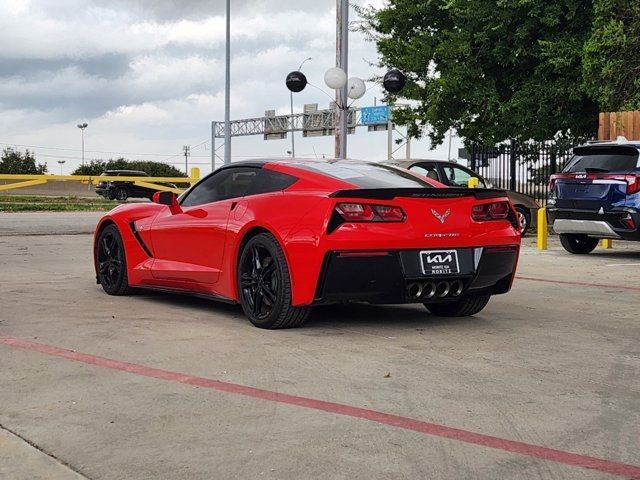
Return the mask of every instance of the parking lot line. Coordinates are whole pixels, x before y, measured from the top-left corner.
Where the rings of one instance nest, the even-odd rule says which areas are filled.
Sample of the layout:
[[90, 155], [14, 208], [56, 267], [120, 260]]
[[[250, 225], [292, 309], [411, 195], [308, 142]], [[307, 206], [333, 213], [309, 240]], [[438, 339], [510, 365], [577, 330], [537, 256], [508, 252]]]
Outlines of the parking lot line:
[[597, 284], [584, 282], [570, 281], [550, 279], [522, 276], [516, 276], [516, 280], [534, 281], [548, 283], [558, 284], [590, 287], [599, 288], [616, 289], [621, 290], [640, 291], [640, 287], [621, 285], [617, 285]]
[[461, 429], [368, 409], [256, 388], [243, 385], [154, 368], [79, 352], [67, 349], [7, 336], [0, 336], [0, 344], [12, 347], [35, 351], [46, 355], [58, 357], [104, 368], [121, 371], [141, 376], [196, 386], [229, 393], [355, 418], [362, 419], [381, 424], [434, 436], [490, 448], [535, 458], [593, 470], [614, 475], [640, 480], [640, 466], [607, 460], [522, 442], [510, 440]]

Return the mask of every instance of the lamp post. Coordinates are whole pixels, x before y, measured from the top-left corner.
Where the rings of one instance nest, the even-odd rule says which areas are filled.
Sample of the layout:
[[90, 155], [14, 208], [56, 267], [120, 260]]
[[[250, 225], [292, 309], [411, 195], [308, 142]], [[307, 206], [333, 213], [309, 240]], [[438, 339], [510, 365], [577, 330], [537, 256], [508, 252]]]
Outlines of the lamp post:
[[[292, 158], [295, 158], [295, 130], [294, 117], [293, 90], [290, 90], [290, 100], [291, 118], [290, 122], [291, 130], [291, 154]], [[302, 61], [297, 71], [301, 73], [302, 68], [307, 61], [311, 61], [313, 57], [309, 57]]]
[[228, 164], [231, 163], [231, 135], [230, 112], [230, 90], [231, 78], [230, 74], [231, 62], [230, 44], [231, 40], [231, 0], [226, 0], [226, 48], [225, 61], [226, 65], [225, 76], [225, 141], [224, 164]]
[[63, 175], [63, 170], [62, 172], [63, 166], [66, 162], [65, 160], [60, 160], [56, 162], [60, 165], [60, 175]]
[[78, 124], [77, 127], [82, 130], [81, 131], [82, 141], [82, 166], [84, 166], [85, 162], [85, 158], [84, 160], [85, 154], [84, 135], [84, 131], [88, 126], [89, 125], [85, 122], [86, 123]]

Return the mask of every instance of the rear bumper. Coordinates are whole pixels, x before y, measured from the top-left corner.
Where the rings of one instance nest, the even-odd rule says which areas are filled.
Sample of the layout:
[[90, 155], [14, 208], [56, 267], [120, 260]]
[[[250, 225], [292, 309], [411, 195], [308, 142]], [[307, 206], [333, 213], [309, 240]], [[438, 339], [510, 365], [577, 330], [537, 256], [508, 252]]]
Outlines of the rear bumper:
[[[609, 238], [636, 241], [640, 241], [640, 210], [633, 208], [621, 207], [602, 213], [591, 211], [550, 208], [547, 210], [549, 224], [557, 234], [578, 234], [601, 238]], [[630, 215], [637, 227], [631, 229], [621, 220]]]
[[466, 294], [487, 294], [491, 295], [507, 293], [510, 289], [515, 273], [520, 247], [515, 246], [489, 247], [459, 249], [461, 268], [459, 274], [426, 276], [422, 274], [419, 268], [409, 259], [417, 251], [400, 251], [378, 252], [371, 256], [367, 256], [367, 251], [353, 257], [354, 252], [329, 252], [325, 258], [315, 297], [314, 304], [322, 304], [349, 301], [365, 301], [382, 304], [421, 303], [441, 303], [454, 301]]

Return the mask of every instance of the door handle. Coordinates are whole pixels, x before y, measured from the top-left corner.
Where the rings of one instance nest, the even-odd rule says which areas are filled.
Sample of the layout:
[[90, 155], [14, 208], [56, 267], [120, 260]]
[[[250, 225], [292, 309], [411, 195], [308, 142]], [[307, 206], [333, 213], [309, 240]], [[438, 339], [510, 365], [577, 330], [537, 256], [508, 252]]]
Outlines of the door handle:
[[237, 202], [232, 202], [230, 210], [233, 211], [237, 205], [239, 203]]

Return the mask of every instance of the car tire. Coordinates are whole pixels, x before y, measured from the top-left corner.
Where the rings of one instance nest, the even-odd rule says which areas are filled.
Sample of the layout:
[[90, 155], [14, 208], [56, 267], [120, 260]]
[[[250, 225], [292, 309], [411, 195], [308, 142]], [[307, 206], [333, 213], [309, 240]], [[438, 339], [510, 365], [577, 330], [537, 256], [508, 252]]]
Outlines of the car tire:
[[251, 238], [243, 247], [239, 256], [237, 272], [237, 285], [239, 301], [245, 314], [256, 327], [267, 329], [275, 329], [294, 328], [302, 325], [311, 311], [311, 307], [293, 307], [292, 302], [292, 288], [289, 270], [283, 250], [272, 234], [262, 233]]
[[587, 235], [565, 234], [559, 234], [560, 241], [565, 250], [573, 254], [578, 254], [582, 255], [591, 253], [597, 246], [599, 242], [599, 239], [586, 236]]
[[115, 192], [115, 199], [121, 202], [122, 202], [126, 201], [129, 197], [129, 193], [126, 187], [118, 187]]
[[446, 317], [463, 317], [475, 315], [485, 308], [489, 301], [491, 296], [489, 295], [481, 295], [479, 296], [467, 296], [457, 301], [449, 303], [425, 303], [424, 305], [428, 311], [437, 316]]
[[112, 224], [103, 229], [98, 238], [95, 249], [95, 255], [97, 270], [98, 280], [105, 292], [110, 295], [118, 296], [130, 294], [133, 290], [128, 283], [128, 279], [126, 257], [123, 242], [120, 234], [116, 226]]
[[518, 222], [521, 228], [521, 235], [524, 236], [528, 231], [530, 227], [531, 223], [531, 215], [530, 211], [526, 208], [521, 206], [516, 206], [515, 208], [517, 215]]

